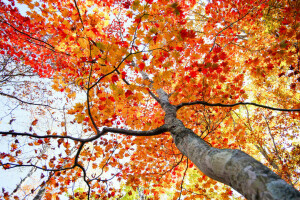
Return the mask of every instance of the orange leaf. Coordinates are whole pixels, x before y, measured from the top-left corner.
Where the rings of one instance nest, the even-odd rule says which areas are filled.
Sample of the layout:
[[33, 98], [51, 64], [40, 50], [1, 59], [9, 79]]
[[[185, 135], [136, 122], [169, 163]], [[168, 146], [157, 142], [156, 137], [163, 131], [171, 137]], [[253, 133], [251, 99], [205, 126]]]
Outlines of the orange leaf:
[[32, 126], [35, 126], [37, 124], [38, 120], [39, 119], [35, 119], [32, 123]]

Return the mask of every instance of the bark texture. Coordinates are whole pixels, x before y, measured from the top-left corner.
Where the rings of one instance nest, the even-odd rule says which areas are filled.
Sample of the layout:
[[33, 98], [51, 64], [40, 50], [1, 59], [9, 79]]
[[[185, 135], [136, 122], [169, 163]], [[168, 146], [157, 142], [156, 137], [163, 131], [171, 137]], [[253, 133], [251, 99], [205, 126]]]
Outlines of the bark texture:
[[160, 103], [165, 112], [165, 122], [171, 134], [178, 149], [186, 156], [206, 175], [215, 180], [223, 183], [233, 188], [249, 200], [300, 200], [300, 192], [284, 181], [276, 174], [264, 165], [247, 154], [239, 150], [225, 149], [219, 149], [211, 147], [200, 137], [196, 135], [193, 131], [185, 127], [183, 123], [178, 119], [176, 117], [177, 108], [169, 103], [168, 96], [161, 88], [158, 91]]

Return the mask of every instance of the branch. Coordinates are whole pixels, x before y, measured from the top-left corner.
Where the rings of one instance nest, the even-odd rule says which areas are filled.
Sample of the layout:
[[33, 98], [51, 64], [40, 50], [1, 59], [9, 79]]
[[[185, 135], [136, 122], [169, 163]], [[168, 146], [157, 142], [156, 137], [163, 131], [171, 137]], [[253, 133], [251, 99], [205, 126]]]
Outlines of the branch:
[[76, 0], [74, 0], [74, 3], [77, 11], [79, 15], [79, 17], [83, 27], [83, 31], [84, 29], [84, 24], [81, 16], [80, 11], [77, 4]]
[[149, 89], [148, 91], [151, 97], [156, 100], [159, 104], [161, 104], [160, 99]]
[[44, 41], [37, 38], [35, 38], [26, 33], [19, 30], [12, 25], [5, 21], [3, 17], [1, 17], [3, 23], [4, 23], [11, 27], [16, 31], [24, 35], [25, 35], [30, 38], [34, 40], [38, 41], [47, 45], [50, 47], [52, 47], [47, 49], [54, 51], [55, 51], [55, 47], [48, 43]]
[[184, 157], [183, 153], [180, 159], [180, 161], [179, 161], [168, 170], [161, 174], [158, 174], [162, 177], [159, 178], [159, 180], [166, 174], [170, 172], [176, 167], [180, 164], [182, 163]]
[[1, 92], [0, 91], [0, 95], [4, 96], [17, 100], [22, 103], [31, 105], [42, 106], [48, 107], [54, 109], [61, 110], [63, 109], [54, 108], [49, 105], [38, 103], [29, 102], [19, 99], [19, 98], [12, 95]]
[[152, 136], [159, 135], [163, 133], [168, 131], [168, 129], [166, 125], [163, 125], [155, 129], [146, 131], [139, 131], [129, 130], [113, 128], [103, 128], [102, 132], [106, 133], [107, 132], [117, 133], [126, 135], [131, 136]]
[[188, 167], [188, 160], [189, 160], [187, 157], [186, 165], [186, 169], [185, 169], [183, 177], [181, 182], [181, 186], [179, 200], [181, 199], [182, 192], [183, 188], [183, 185], [186, 174]]
[[112, 151], [109, 157], [106, 161], [104, 165], [101, 167], [101, 171], [99, 175], [98, 176], [94, 178], [89, 180], [89, 182], [95, 180], [101, 180], [100, 178], [104, 172], [104, 169], [108, 164], [113, 155], [116, 151], [119, 145], [123, 140], [119, 143], [118, 143], [114, 146]]
[[25, 136], [35, 138], [51, 138], [58, 139], [56, 138], [63, 139], [70, 139], [74, 141], [79, 141], [84, 143], [93, 141], [99, 138], [105, 134], [109, 132], [122, 134], [130, 136], [152, 136], [159, 135], [163, 133], [168, 131], [167, 125], [163, 125], [155, 129], [146, 131], [139, 131], [129, 130], [114, 128], [105, 127], [96, 135], [90, 138], [76, 138], [71, 136], [53, 135], [40, 135], [25, 133], [27, 132], [21, 133], [10, 131], [0, 131], [0, 133], [4, 136], [8, 135], [15, 136]]
[[[6, 169], [10, 169], [20, 167], [33, 167], [37, 169], [44, 170], [42, 171], [54, 172], [66, 170], [73, 169], [75, 166], [65, 168], [53, 169], [46, 168], [37, 166], [38, 165], [28, 164], [23, 164], [19, 165], [21, 164], [9, 163], [0, 163], [0, 166], [3, 166], [5, 170]], [[7, 165], [10, 165], [8, 168]]]
[[50, 138], [59, 139], [57, 138], [62, 139], [70, 139], [76, 141], [80, 141], [84, 140], [84, 139], [72, 137], [70, 136], [54, 135], [41, 135], [26, 133], [27, 132], [20, 133], [12, 131], [0, 131], [0, 134], [2, 134], [2, 136], [10, 135], [13, 136], [25, 136], [35, 138]]
[[93, 84], [88, 88], [91, 89], [96, 86], [99, 82], [107, 76], [117, 71], [120, 67], [123, 62], [129, 57], [134, 54], [136, 53], [130, 53], [124, 57], [118, 65], [117, 67], [114, 67], [114, 69], [108, 73], [102, 76]]
[[210, 103], [203, 101], [197, 101], [193, 102], [183, 103], [177, 105], [176, 107], [178, 111], [181, 107], [185, 106], [196, 105], [214, 106], [225, 107], [232, 107], [240, 105], [251, 105], [268, 109], [278, 111], [295, 112], [296, 112], [300, 111], [300, 109], [292, 109], [276, 108], [268, 106], [255, 103], [247, 102], [240, 102], [232, 104], [213, 103]]
[[90, 87], [90, 80], [92, 73], [92, 65], [91, 67], [88, 79], [88, 83], [87, 96], [87, 106], [88, 114], [93, 125], [96, 130], [97, 134], [99, 134], [99, 129], [96, 124], [94, 119], [91, 113], [90, 104], [90, 98], [89, 93], [91, 88]]
[[[142, 77], [145, 81], [146, 80], [150, 81], [150, 83], [151, 83], [149, 87], [152, 88], [153, 88], [152, 84], [153, 86], [153, 81], [149, 78], [148, 74], [144, 71], [141, 71]], [[159, 104], [161, 104], [160, 99], [149, 89], [148, 91], [151, 97], [156, 100]]]
[[[243, 19], [244, 18], [256, 8], [259, 6], [255, 6], [257, 7], [254, 7], [247, 12], [246, 14], [234, 22], [231, 23], [216, 34], [214, 38], [213, 45], [210, 50], [209, 53], [211, 53], [216, 43], [216, 39], [218, 36], [219, 35], [224, 31], [235, 24], [236, 23]], [[263, 3], [262, 1], [261, 5]]]

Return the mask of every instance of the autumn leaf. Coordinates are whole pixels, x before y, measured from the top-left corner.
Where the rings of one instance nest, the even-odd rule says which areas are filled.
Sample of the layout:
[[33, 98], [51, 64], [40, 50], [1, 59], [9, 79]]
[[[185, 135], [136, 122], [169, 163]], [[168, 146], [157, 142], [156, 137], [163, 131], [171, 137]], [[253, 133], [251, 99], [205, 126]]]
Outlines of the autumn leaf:
[[127, 90], [125, 93], [125, 97], [128, 98], [129, 96], [133, 94], [134, 93], [130, 90]]
[[38, 120], [36, 119], [30, 124], [33, 126], [35, 126], [37, 124]]
[[117, 82], [119, 78], [118, 77], [116, 74], [114, 74], [111, 79], [113, 83]]
[[139, 65], [140, 70], [143, 70], [145, 66], [145, 63], [143, 62], [142, 61]]

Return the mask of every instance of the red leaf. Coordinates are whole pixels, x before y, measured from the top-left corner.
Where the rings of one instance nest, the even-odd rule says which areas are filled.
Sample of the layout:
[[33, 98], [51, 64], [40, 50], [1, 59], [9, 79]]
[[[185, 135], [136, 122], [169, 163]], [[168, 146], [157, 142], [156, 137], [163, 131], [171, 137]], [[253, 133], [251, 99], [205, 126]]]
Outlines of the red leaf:
[[176, 47], [176, 50], [181, 52], [182, 50], [183, 52], [183, 47]]
[[222, 60], [225, 60], [227, 56], [226, 53], [223, 52], [219, 54], [219, 58]]
[[113, 102], [115, 102], [115, 99], [113, 97], [109, 97], [107, 98]]
[[99, 105], [98, 108], [100, 110], [104, 110], [105, 108], [105, 106], [103, 105]]
[[130, 90], [127, 90], [125, 93], [125, 97], [128, 98], [129, 96], [133, 94], [134, 93]]
[[214, 63], [217, 63], [219, 61], [219, 57], [216, 55], [212, 58]]
[[185, 76], [185, 79], [189, 84], [190, 78], [189, 76]]
[[270, 64], [266, 67], [270, 70], [272, 70], [274, 67], [274, 65], [272, 64]]
[[141, 70], [143, 70], [145, 66], [145, 63], [143, 62], [139, 64], [140, 71]]
[[296, 36], [296, 39], [299, 40], [300, 40], [300, 34], [299, 32]]
[[190, 71], [190, 75], [193, 79], [194, 78], [197, 76], [197, 72], [196, 71], [192, 71], [191, 73]]
[[127, 75], [127, 73], [123, 71], [122, 74], [122, 79], [125, 79]]
[[143, 60], [146, 61], [144, 60], [148, 60], [148, 58], [146, 54], [143, 55]]
[[117, 82], [119, 78], [118, 77], [116, 74], [114, 74], [111, 79], [113, 83]]
[[213, 50], [214, 53], [218, 53], [221, 52], [221, 47], [217, 46], [215, 46]]
[[191, 30], [184, 29], [180, 31], [180, 34], [182, 39], [189, 38], [195, 38], [196, 36], [195, 31]]
[[128, 1], [123, 3], [123, 7], [127, 9], [130, 7], [131, 3], [132, 2]]
[[138, 17], [133, 21], [136, 23], [140, 23], [141, 22], [141, 18], [139, 17]]
[[281, 26], [279, 29], [279, 33], [281, 34], [285, 34], [287, 30], [285, 26]]

